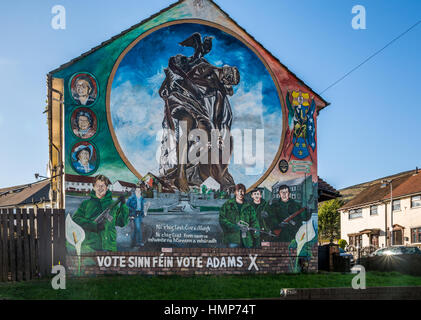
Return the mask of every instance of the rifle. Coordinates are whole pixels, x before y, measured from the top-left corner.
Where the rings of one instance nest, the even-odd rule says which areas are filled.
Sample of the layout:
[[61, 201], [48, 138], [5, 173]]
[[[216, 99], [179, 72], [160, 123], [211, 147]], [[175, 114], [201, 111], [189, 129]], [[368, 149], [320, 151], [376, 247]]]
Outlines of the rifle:
[[[291, 215], [289, 216], [281, 222], [278, 226], [279, 227], [280, 227], [287, 224], [287, 223], [291, 223], [291, 224], [295, 225], [295, 222], [291, 220], [306, 210], [305, 206], [304, 208], [302, 208]], [[273, 231], [276, 235], [276, 236], [280, 236], [279, 235], [282, 230], [282, 228], [280, 228]]]
[[111, 222], [113, 221], [113, 216], [110, 215], [111, 210], [119, 204], [123, 200], [120, 198], [112, 204], [101, 213], [94, 221], [95, 223], [100, 224], [104, 222], [104, 220]]
[[242, 238], [246, 238], [246, 232], [249, 231], [253, 231], [267, 234], [273, 237], [277, 237], [277, 235], [273, 234], [273, 233], [251, 227], [248, 226], [250, 225], [246, 222], [242, 220], [240, 220], [237, 224], [241, 229], [242, 234]]

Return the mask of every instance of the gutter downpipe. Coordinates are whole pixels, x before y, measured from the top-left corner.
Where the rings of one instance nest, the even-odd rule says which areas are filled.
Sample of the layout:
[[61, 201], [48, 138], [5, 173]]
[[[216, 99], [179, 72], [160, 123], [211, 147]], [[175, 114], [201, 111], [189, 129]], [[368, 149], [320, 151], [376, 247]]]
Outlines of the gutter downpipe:
[[[52, 147], [54, 147], [58, 153], [58, 159], [59, 173], [56, 175], [51, 173], [50, 182], [50, 186], [52, 186], [53, 178], [59, 176], [59, 199], [58, 207], [60, 208], [63, 207], [63, 202], [62, 183], [63, 185], [62, 177], [63, 173], [62, 154], [61, 150], [53, 143], [52, 130], [52, 104], [53, 98], [52, 96], [53, 92], [58, 93], [60, 97], [58, 101], [60, 104], [60, 110], [59, 108], [60, 116], [60, 126], [62, 123], [62, 113], [63, 97], [63, 93], [57, 90], [52, 88], [52, 78], [51, 73], [47, 74], [48, 92], [48, 111], [49, 133], [49, 140], [50, 144], [49, 148], [50, 156], [50, 160], [52, 163]], [[60, 142], [62, 142], [62, 131], [60, 127]], [[50, 170], [54, 170], [51, 167]]]

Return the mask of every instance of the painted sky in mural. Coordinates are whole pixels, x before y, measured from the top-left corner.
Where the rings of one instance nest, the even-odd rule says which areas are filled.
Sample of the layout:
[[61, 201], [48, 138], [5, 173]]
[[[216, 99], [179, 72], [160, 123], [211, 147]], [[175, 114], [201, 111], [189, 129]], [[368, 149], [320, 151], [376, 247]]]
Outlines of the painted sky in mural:
[[264, 168], [254, 170], [253, 174], [246, 174], [246, 165], [230, 164], [229, 169], [236, 183], [244, 183], [248, 188], [265, 172], [272, 162], [279, 148], [282, 130], [282, 114], [280, 102], [276, 87], [269, 73], [259, 58], [249, 48], [236, 38], [218, 29], [209, 26], [187, 23], [170, 26], [157, 30], [137, 43], [123, 58], [117, 70], [112, 84], [110, 104], [110, 108], [112, 123], [117, 139], [125, 155], [131, 164], [143, 175], [149, 172], [157, 174], [159, 167], [156, 157], [159, 153], [164, 103], [158, 93], [160, 87], [165, 77], [164, 68], [168, 67], [168, 59], [178, 54], [189, 56], [193, 55], [193, 49], [184, 47], [178, 44], [197, 31], [203, 36], [213, 36], [212, 51], [205, 57], [209, 62], [218, 67], [225, 65], [236, 66], [241, 76], [240, 83], [234, 87], [234, 95], [229, 98], [233, 114], [232, 129], [253, 129], [253, 156], [256, 142], [255, 129], [264, 129]]

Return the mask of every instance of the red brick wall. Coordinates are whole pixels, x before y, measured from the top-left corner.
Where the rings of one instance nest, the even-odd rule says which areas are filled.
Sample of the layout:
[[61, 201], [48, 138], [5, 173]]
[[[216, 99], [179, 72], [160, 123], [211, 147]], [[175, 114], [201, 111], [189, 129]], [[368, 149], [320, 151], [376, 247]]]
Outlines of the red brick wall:
[[[81, 257], [81, 275], [123, 274], [167, 275], [224, 274], [248, 274], [283, 273], [292, 272], [291, 265], [295, 265], [296, 260], [295, 251], [289, 252], [287, 243], [271, 243], [269, 247], [263, 247], [260, 249], [246, 249], [240, 248], [236, 249], [218, 248], [173, 248], [171, 252], [164, 253], [159, 251], [149, 252], [100, 252], [93, 254], [86, 254]], [[157, 266], [148, 268], [132, 267], [134, 268], [116, 266], [104, 267], [98, 267], [97, 256], [124, 256], [128, 257], [133, 256], [151, 257], [159, 257], [160, 255], [164, 257], [173, 257], [173, 267], [170, 268]], [[217, 257], [220, 259], [223, 257], [237, 257], [241, 255], [243, 265], [240, 267], [220, 267], [216, 268], [206, 267], [207, 257]], [[177, 257], [202, 257], [203, 263], [203, 267], [179, 267], [176, 261]], [[67, 270], [75, 276], [78, 272], [78, 257], [67, 255]], [[309, 272], [317, 272], [317, 245], [312, 250], [312, 257], [310, 258], [307, 270]], [[254, 266], [248, 271], [251, 260], [249, 255], [257, 255], [255, 262], [259, 270], [258, 271]], [[89, 266], [89, 262], [95, 263]]]

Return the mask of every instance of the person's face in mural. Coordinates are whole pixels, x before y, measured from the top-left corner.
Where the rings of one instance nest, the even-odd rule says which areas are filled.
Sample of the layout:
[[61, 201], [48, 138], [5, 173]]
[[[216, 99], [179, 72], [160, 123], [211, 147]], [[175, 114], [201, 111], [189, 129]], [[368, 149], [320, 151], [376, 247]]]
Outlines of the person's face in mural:
[[235, 191], [236, 202], [241, 203], [243, 203], [244, 199], [244, 190], [241, 188]]
[[287, 188], [279, 190], [279, 194], [281, 199], [283, 202], [287, 202], [289, 199], [289, 190]]
[[81, 79], [78, 79], [76, 83], [76, 91], [80, 98], [86, 98], [89, 96], [91, 89], [89, 82], [85, 80]]
[[103, 181], [99, 180], [95, 182], [94, 189], [96, 197], [100, 199], [104, 197], [108, 189], [108, 186]]
[[87, 165], [89, 162], [90, 158], [90, 154], [88, 150], [85, 149], [81, 151], [78, 155], [78, 159], [83, 165]]
[[78, 126], [80, 130], [88, 130], [91, 125], [90, 121], [89, 121], [88, 117], [80, 115], [78, 121]]
[[90, 155], [88, 150], [85, 149], [80, 152], [79, 153], [77, 157], [81, 164], [82, 163], [83, 165], [87, 165], [89, 163], [89, 159]]
[[254, 203], [256, 204], [260, 204], [261, 202], [261, 200], [262, 196], [260, 191], [254, 191], [256, 192], [252, 192], [251, 196], [253, 200]]
[[136, 197], [139, 198], [141, 197], [141, 188], [140, 187], [136, 187], [135, 192]]

